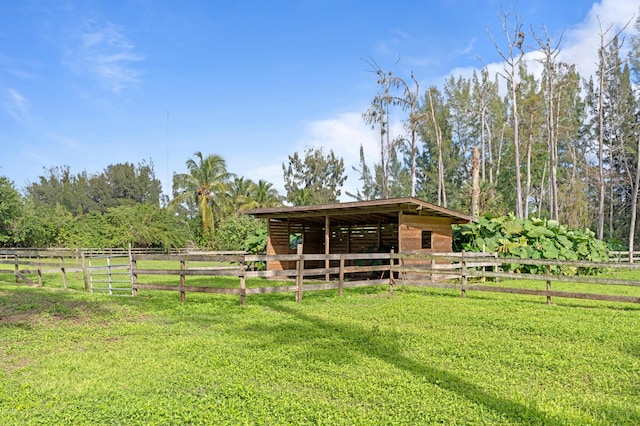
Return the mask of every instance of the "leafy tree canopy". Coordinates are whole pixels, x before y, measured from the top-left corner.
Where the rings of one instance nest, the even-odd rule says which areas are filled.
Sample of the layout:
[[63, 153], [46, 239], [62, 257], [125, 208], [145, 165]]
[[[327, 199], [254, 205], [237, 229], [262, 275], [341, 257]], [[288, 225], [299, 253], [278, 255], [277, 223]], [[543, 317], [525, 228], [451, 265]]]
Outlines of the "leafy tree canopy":
[[0, 175], [0, 245], [4, 245], [11, 241], [13, 232], [13, 227], [15, 220], [19, 217], [22, 207], [22, 206], [19, 194], [14, 187], [12, 182], [6, 177]]
[[332, 149], [326, 156], [323, 149], [307, 148], [303, 158], [296, 152], [293, 156], [289, 156], [288, 164], [283, 163], [283, 169], [287, 201], [295, 205], [325, 204], [338, 202], [342, 186], [347, 178], [345, 172], [343, 159], [336, 156]]
[[153, 165], [143, 161], [137, 165], [130, 163], [124, 163], [109, 165], [103, 172], [93, 175], [84, 172], [73, 174], [68, 166], [54, 167], [47, 170], [45, 174], [39, 177], [38, 182], [30, 184], [26, 189], [27, 196], [33, 203], [36, 208], [61, 206], [74, 215], [96, 212], [104, 213], [110, 208], [137, 203], [144, 203], [159, 204], [161, 191], [161, 183], [155, 176]]

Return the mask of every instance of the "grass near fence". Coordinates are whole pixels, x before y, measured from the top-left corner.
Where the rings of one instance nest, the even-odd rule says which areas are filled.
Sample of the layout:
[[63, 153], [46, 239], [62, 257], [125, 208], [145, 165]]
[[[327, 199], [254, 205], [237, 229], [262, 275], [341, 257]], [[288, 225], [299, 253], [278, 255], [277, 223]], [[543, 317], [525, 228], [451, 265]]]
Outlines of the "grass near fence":
[[464, 300], [457, 291], [404, 287], [389, 295], [386, 286], [350, 289], [340, 298], [335, 291], [310, 292], [297, 304], [291, 294], [252, 295], [247, 307], [240, 307], [236, 296], [193, 293], [181, 304], [173, 292], [148, 291], [134, 298], [84, 293], [82, 280], [69, 279], [69, 291], [62, 290], [59, 275], [44, 276], [44, 289], [14, 285], [12, 276], [0, 276], [0, 425], [66, 424], [386, 424], [526, 424], [555, 425], [640, 424], [640, 305], [559, 299], [549, 306], [539, 297], [469, 292]]

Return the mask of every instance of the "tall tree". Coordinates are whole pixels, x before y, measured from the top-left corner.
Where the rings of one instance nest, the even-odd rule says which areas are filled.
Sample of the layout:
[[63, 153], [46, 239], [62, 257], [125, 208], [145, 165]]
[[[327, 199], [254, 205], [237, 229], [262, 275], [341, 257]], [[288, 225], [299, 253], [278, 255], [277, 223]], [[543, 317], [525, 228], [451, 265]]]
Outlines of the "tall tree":
[[522, 30], [522, 24], [517, 14], [512, 21], [508, 13], [503, 13], [502, 22], [502, 27], [507, 43], [505, 50], [501, 49], [496, 39], [491, 34], [490, 36], [498, 54], [503, 60], [505, 65], [502, 72], [498, 73], [506, 80], [511, 102], [511, 120], [513, 135], [514, 157], [515, 189], [515, 204], [516, 216], [522, 219], [524, 215], [523, 208], [523, 194], [520, 167], [521, 167], [520, 152], [519, 120], [518, 109], [518, 73], [525, 54], [523, 46], [525, 34]]
[[373, 61], [368, 61], [372, 71], [376, 73], [377, 78], [378, 92], [372, 101], [370, 106], [363, 115], [364, 121], [374, 129], [378, 125], [380, 134], [380, 151], [381, 191], [382, 198], [388, 198], [389, 194], [389, 160], [390, 152], [394, 150], [393, 141], [390, 134], [390, 115], [393, 98], [391, 94], [392, 82], [392, 71], [385, 72]]
[[194, 153], [194, 157], [186, 160], [187, 173], [173, 175], [173, 189], [174, 197], [170, 203], [170, 207], [174, 208], [182, 204], [195, 205], [201, 222], [203, 236], [211, 242], [215, 234], [215, 218], [216, 212], [221, 213], [228, 184], [231, 175], [227, 172], [225, 160], [220, 155], [212, 154], [205, 157], [200, 151]]
[[[303, 159], [297, 152], [288, 157], [288, 162], [282, 164], [287, 200], [295, 205], [301, 205], [298, 203], [313, 204], [337, 203], [341, 194], [341, 189], [347, 177], [344, 170], [344, 160], [336, 156], [332, 149], [325, 155], [323, 148], [316, 149], [312, 148], [306, 148]], [[302, 198], [301, 191], [305, 192]]]
[[[633, 262], [633, 254], [635, 246], [635, 237], [637, 217], [637, 209], [638, 197], [640, 190], [640, 93], [636, 93], [635, 102], [636, 106], [635, 121], [635, 138], [637, 143], [635, 152], [636, 160], [636, 167], [634, 179], [634, 183], [631, 196], [631, 205], [630, 222], [628, 242], [629, 256], [630, 262]], [[635, 24], [635, 28], [636, 32], [631, 41], [631, 48], [629, 54], [630, 69], [636, 85], [640, 84], [640, 13], [638, 13]]]
[[376, 184], [375, 178], [367, 164], [362, 144], [361, 143], [359, 153], [359, 167], [352, 166], [352, 169], [360, 175], [359, 180], [362, 181], [362, 192], [358, 188], [355, 194], [348, 192], [345, 194], [360, 201], [376, 199], [380, 197], [380, 190], [381, 186]]

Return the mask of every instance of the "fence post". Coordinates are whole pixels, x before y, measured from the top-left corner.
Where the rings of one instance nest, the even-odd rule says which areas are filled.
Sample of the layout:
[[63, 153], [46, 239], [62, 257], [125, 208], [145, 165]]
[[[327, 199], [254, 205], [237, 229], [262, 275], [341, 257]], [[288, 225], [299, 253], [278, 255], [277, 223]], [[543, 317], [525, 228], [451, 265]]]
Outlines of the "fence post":
[[89, 292], [90, 291], [89, 284], [88, 275], [86, 265], [86, 260], [84, 250], [81, 254], [82, 269], [83, 273], [83, 278], [85, 290], [85, 292]]
[[[549, 306], [551, 303], [551, 296], [549, 292], [551, 291], [551, 280], [547, 278], [546, 285], [546, 292], [547, 290], [546, 302]], [[548, 277], [550, 277], [551, 272], [550, 267], [550, 265], [546, 265], [545, 268], [545, 272]]]
[[429, 275], [430, 281], [432, 284], [435, 280], [434, 269], [435, 271], [436, 262], [434, 258], [431, 258], [430, 261], [430, 273]]
[[137, 289], [138, 282], [137, 265], [137, 261], [132, 255], [130, 259], [131, 267], [131, 271], [133, 284], [132, 289], [132, 296], [137, 296], [138, 294], [138, 287]]
[[43, 286], [42, 276], [41, 261], [41, 257], [39, 253], [37, 256], [37, 268], [38, 284], [39, 286]]
[[343, 296], [344, 275], [345, 262], [345, 258], [343, 254], [340, 255], [339, 274], [339, 296]]
[[14, 255], [15, 275], [15, 282], [18, 283], [19, 283], [19, 268], [18, 255], [16, 254]]
[[241, 269], [239, 278], [240, 280], [240, 301], [242, 306], [246, 306], [246, 287], [245, 270], [246, 272], [244, 257], [243, 260], [240, 264]]
[[302, 302], [303, 285], [304, 263], [303, 248], [303, 244], [298, 244], [297, 247], [297, 256], [298, 254], [297, 269], [296, 282], [297, 286], [296, 297], [296, 302]]
[[185, 284], [185, 274], [184, 276], [185, 263], [184, 259], [180, 259], [180, 300], [181, 302], [185, 302], [185, 292], [184, 288]]
[[467, 275], [467, 265], [465, 257], [465, 251], [463, 250], [461, 254], [461, 297], [464, 298], [466, 297]]
[[394, 251], [393, 249], [390, 250], [389, 269], [389, 293], [393, 293], [394, 290], [393, 285], [394, 287], [394, 282], [393, 269], [394, 261], [393, 257]]
[[62, 277], [63, 283], [63, 287], [66, 291], [68, 288], [67, 282], [66, 271], [64, 261], [64, 257], [62, 256], [60, 256], [60, 260], [61, 264], [60, 263]]

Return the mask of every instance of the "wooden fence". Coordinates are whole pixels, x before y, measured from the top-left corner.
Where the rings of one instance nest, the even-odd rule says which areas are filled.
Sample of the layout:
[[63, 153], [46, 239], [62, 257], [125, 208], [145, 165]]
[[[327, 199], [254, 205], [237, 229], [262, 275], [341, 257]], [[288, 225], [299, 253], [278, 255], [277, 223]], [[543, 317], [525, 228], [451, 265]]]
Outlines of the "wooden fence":
[[87, 282], [84, 266], [84, 253], [76, 250], [8, 249], [0, 249], [0, 268], [4, 265], [12, 265], [11, 269], [0, 269], [0, 273], [14, 274], [16, 283], [23, 282], [27, 284], [37, 285], [43, 285], [42, 275], [52, 273], [60, 273], [64, 289], [67, 289], [67, 273], [82, 273], [85, 280], [85, 289]]
[[[592, 292], [565, 291], [553, 288], [560, 283], [578, 283], [582, 285], [636, 288], [640, 286], [640, 282], [632, 279], [610, 278], [595, 276], [554, 274], [553, 270], [566, 270], [577, 271], [594, 268], [606, 271], [634, 271], [640, 274], [640, 263], [628, 263], [628, 257], [613, 258], [608, 262], [567, 261], [499, 258], [494, 254], [480, 253], [413, 254], [409, 253], [333, 254], [296, 254], [272, 256], [262, 255], [247, 255], [240, 252], [158, 253], [137, 253], [131, 252], [132, 294], [147, 290], [177, 291], [184, 302], [187, 292], [194, 292], [236, 295], [244, 306], [247, 295], [283, 292], [295, 293], [295, 300], [300, 301], [306, 291], [337, 289], [341, 296], [344, 289], [375, 285], [387, 285], [390, 291], [400, 285], [457, 289], [464, 298], [469, 291], [494, 292], [540, 296], [550, 303], [552, 297], [584, 299], [620, 302], [640, 303], [640, 291], [626, 291], [632, 294], [604, 294]], [[0, 265], [11, 265], [11, 269], [0, 269], [0, 273], [14, 274], [17, 282], [22, 281], [33, 284], [35, 279], [42, 285], [42, 273], [61, 273], [65, 289], [68, 272], [83, 273], [85, 290], [90, 292], [86, 257], [92, 255], [77, 251], [0, 250]], [[254, 265], [270, 261], [284, 261], [296, 267], [288, 270], [256, 270]], [[269, 281], [265, 279], [265, 285], [247, 287], [247, 278], [255, 277], [273, 278], [292, 284], [269, 286]], [[226, 287], [199, 282], [189, 282], [190, 277], [228, 277]], [[512, 271], [512, 265], [535, 265], [546, 272], [539, 274], [516, 273]], [[157, 269], [137, 266], [147, 261], [177, 262], [173, 269]], [[540, 287], [530, 284], [520, 287], [513, 286], [513, 280], [527, 280], [541, 283]], [[158, 283], [160, 275], [168, 278], [165, 283]], [[501, 280], [510, 280], [511, 285], [505, 285]]]

